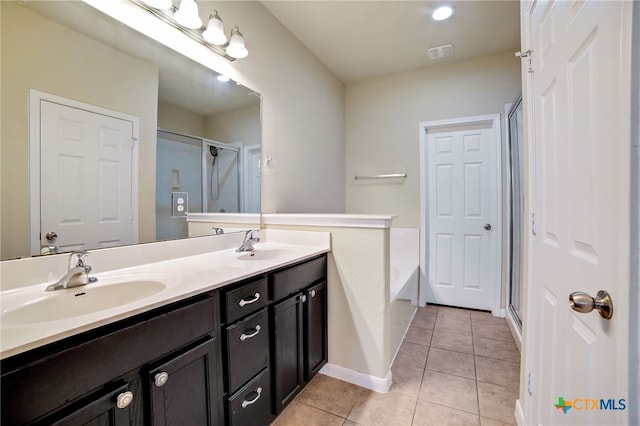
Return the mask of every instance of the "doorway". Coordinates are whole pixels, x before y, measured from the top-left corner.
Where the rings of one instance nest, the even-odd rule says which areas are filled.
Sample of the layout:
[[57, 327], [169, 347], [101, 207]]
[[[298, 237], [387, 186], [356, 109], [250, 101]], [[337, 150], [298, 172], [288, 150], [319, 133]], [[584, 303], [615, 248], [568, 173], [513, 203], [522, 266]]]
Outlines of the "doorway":
[[420, 123], [421, 199], [421, 243], [422, 249], [421, 262], [422, 278], [420, 286], [420, 306], [430, 303], [492, 311], [493, 315], [500, 316], [501, 277], [501, 245], [502, 235], [500, 167], [501, 159], [500, 114], [490, 115]]

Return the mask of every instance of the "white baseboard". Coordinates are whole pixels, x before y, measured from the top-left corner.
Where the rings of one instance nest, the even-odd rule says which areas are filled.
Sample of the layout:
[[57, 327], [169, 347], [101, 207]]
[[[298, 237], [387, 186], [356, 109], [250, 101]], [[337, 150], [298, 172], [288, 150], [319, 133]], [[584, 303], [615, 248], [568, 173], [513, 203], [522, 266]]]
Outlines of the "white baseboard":
[[518, 426], [524, 426], [525, 424], [524, 414], [520, 399], [518, 399], [517, 401], [516, 399], [515, 409], [514, 416], [515, 414], [516, 421]]
[[384, 379], [358, 372], [354, 370], [343, 367], [334, 364], [326, 363], [319, 372], [319, 373], [341, 380], [369, 389], [381, 393], [386, 393], [390, 389], [392, 382], [392, 375], [390, 370]]

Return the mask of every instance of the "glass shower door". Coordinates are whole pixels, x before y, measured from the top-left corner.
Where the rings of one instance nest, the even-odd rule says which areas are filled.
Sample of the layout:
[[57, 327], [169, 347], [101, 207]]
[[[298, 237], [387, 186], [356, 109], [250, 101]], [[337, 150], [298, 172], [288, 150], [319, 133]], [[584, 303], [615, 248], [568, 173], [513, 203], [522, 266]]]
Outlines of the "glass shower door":
[[524, 206], [523, 145], [523, 117], [522, 100], [520, 96], [513, 105], [508, 115], [510, 168], [511, 173], [510, 190], [511, 199], [510, 224], [510, 252], [511, 264], [509, 282], [509, 308], [516, 322], [522, 327], [522, 297], [523, 275], [523, 260], [524, 250], [523, 243], [524, 221]]

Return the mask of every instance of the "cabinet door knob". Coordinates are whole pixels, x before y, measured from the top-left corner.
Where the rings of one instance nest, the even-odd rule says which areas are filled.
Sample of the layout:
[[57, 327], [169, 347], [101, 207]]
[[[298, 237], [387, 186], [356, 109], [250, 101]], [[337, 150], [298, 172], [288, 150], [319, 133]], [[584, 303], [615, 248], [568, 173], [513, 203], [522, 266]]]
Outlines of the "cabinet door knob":
[[157, 387], [161, 387], [165, 385], [167, 382], [169, 377], [168, 373], [164, 372], [158, 372], [154, 377], [154, 382]]
[[256, 402], [257, 402], [260, 397], [262, 392], [262, 388], [260, 387], [259, 386], [255, 392], [257, 394], [253, 399], [249, 400], [243, 400], [242, 405], [241, 403], [242, 408], [246, 408], [246, 407], [255, 403]]
[[303, 303], [307, 301], [307, 297], [306, 295], [302, 295], [300, 299]]
[[238, 304], [239, 304], [240, 307], [244, 307], [246, 305], [254, 303], [259, 300], [260, 296], [260, 293], [256, 292], [253, 298], [251, 299], [241, 299]]
[[125, 391], [127, 392], [123, 392], [118, 395], [116, 400], [116, 404], [118, 408], [123, 409], [129, 406], [133, 400], [134, 394], [130, 391]]
[[310, 293], [310, 295], [312, 298], [316, 296], [316, 290], [311, 290]]
[[261, 329], [260, 325], [256, 325], [254, 329], [255, 331], [249, 334], [242, 333], [239, 339], [244, 342], [247, 339], [254, 337], [259, 334], [259, 333]]

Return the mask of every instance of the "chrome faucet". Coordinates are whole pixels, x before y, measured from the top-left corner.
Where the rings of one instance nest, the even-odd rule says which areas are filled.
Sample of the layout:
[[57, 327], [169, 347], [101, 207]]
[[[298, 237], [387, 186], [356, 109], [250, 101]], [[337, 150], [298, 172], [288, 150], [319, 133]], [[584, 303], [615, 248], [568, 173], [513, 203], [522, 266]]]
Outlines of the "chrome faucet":
[[240, 252], [253, 251], [254, 249], [254, 244], [260, 241], [259, 237], [254, 236], [254, 232], [257, 232], [257, 230], [250, 230], [246, 231], [242, 245], [238, 248], [237, 247], [236, 252]]
[[65, 275], [55, 283], [50, 285], [46, 289], [46, 291], [51, 291], [85, 285], [91, 283], [96, 282], [97, 278], [88, 276], [92, 268], [86, 264], [88, 253], [87, 251], [75, 251], [70, 254], [68, 269]]

